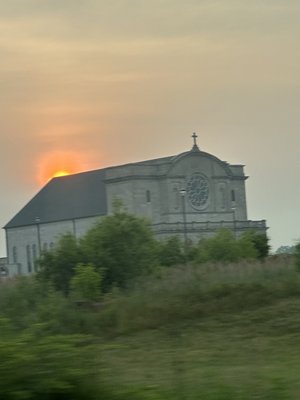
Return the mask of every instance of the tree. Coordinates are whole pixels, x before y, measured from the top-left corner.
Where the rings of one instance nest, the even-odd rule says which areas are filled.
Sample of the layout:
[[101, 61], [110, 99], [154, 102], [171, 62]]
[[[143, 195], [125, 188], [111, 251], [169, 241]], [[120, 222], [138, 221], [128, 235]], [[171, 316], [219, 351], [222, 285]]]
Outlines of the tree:
[[80, 243], [81, 249], [84, 255], [85, 262], [91, 263], [99, 270], [103, 271], [103, 287], [106, 291], [113, 286], [125, 287], [131, 279], [151, 271], [158, 262], [158, 244], [151, 229], [149, 222], [141, 218], [126, 213], [121, 211], [116, 211], [114, 215], [108, 216], [94, 226], [82, 239]]
[[39, 271], [37, 274], [37, 278], [52, 285], [57, 290], [61, 290], [64, 294], [68, 294], [70, 281], [74, 274], [75, 265], [83, 261], [81, 251], [78, 243], [75, 237], [70, 234], [63, 235], [54, 249], [48, 252], [44, 252], [38, 262], [39, 266]]
[[295, 253], [295, 246], [283, 245], [281, 246], [276, 250], [275, 254], [284, 254], [291, 255]]
[[102, 278], [102, 289], [108, 289], [114, 286], [118, 286], [122, 287], [126, 286], [129, 280], [150, 271], [158, 262], [158, 243], [155, 239], [149, 222], [141, 218], [130, 215], [122, 211], [116, 211], [114, 215], [105, 217], [91, 228], [81, 240], [77, 241], [75, 237], [70, 234], [63, 235], [58, 243], [53, 250], [43, 253], [39, 261], [40, 270], [37, 275], [38, 279], [42, 281], [47, 282], [57, 290], [61, 291], [67, 295], [70, 288], [70, 282], [74, 275], [76, 266], [81, 263], [94, 265], [97, 271], [101, 271]]
[[261, 260], [265, 259], [269, 254], [270, 249], [269, 240], [268, 236], [266, 234], [258, 233], [254, 231], [249, 231], [244, 234], [244, 236], [245, 236], [252, 242], [257, 252], [257, 258]]
[[294, 256], [295, 258], [295, 264], [298, 271], [300, 272], [300, 242], [298, 242], [295, 246]]
[[225, 229], [221, 229], [216, 234], [216, 235], [210, 238], [205, 238], [200, 241], [196, 252], [195, 259], [196, 261], [201, 263], [209, 261], [218, 262], [235, 262], [241, 259], [254, 259], [258, 257], [258, 253], [256, 249], [251, 235], [244, 234], [239, 238], [236, 239], [232, 231]]
[[173, 236], [160, 243], [160, 261], [161, 265], [166, 266], [178, 265], [183, 263], [185, 262], [184, 245], [178, 236]]
[[239, 257], [238, 247], [234, 236], [232, 232], [226, 229], [221, 229], [217, 234], [210, 238], [206, 238], [202, 239], [199, 243], [198, 250], [196, 256], [196, 261], [201, 263], [209, 261], [218, 261], [227, 262], [236, 261]]
[[[248, 259], [248, 260], [261, 258], [260, 257], [260, 253], [258, 249], [258, 246], [256, 246], [256, 234], [251, 232], [246, 232], [236, 239], [237, 240], [238, 250], [239, 255], [238, 259]], [[258, 242], [259, 244], [259, 239]]]
[[101, 281], [102, 277], [101, 276], [100, 271], [96, 271], [94, 266], [90, 264], [84, 265], [86, 264], [78, 264], [75, 268], [75, 272], [70, 282], [70, 287], [73, 295], [75, 299], [80, 300], [94, 301], [98, 299], [100, 294]]

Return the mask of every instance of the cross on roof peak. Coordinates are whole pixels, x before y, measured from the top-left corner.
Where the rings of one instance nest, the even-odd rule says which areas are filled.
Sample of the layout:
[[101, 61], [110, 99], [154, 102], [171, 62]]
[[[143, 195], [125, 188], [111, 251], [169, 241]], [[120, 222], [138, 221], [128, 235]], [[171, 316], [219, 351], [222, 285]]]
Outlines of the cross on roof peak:
[[194, 141], [194, 145], [197, 145], [196, 140], [198, 136], [195, 132], [192, 134], [192, 137]]
[[191, 137], [193, 138], [193, 146], [192, 150], [195, 151], [199, 151], [199, 149], [197, 143], [197, 139], [198, 135], [194, 132]]

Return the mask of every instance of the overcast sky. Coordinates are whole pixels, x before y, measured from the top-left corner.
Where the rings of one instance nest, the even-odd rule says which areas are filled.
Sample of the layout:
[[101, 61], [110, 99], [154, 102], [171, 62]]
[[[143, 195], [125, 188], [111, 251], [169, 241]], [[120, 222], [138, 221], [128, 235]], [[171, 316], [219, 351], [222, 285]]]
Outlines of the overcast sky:
[[[0, 139], [1, 171], [0, 225], [5, 225], [36, 193], [52, 167], [80, 171], [175, 154], [188, 150], [192, 144], [191, 134], [195, 130], [199, 135], [198, 145], [201, 149], [231, 163], [246, 164], [245, 171], [250, 177], [247, 183], [248, 213], [249, 219], [266, 219], [273, 249], [283, 245], [292, 245], [300, 238], [299, 219], [300, 189], [299, 180], [300, 106], [300, 0], [87, 0], [9, 0], [0, 2]], [[5, 256], [4, 232], [0, 237], [0, 255]]]

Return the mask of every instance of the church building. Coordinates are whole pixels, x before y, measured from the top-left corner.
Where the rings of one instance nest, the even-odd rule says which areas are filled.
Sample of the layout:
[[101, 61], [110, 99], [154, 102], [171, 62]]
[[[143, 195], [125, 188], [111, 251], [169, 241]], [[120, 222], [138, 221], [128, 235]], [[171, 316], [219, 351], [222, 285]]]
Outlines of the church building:
[[163, 239], [177, 234], [184, 240], [196, 242], [203, 237], [211, 236], [222, 227], [231, 229], [237, 236], [250, 229], [260, 233], [266, 233], [266, 220], [252, 221], [247, 218], [245, 183], [246, 178], [242, 165], [232, 165], [210, 154], [199, 149], [196, 141], [197, 135], [193, 134], [193, 146], [190, 150], [177, 155], [84, 172], [71, 175], [53, 178], [10, 220], [4, 228], [6, 233], [7, 251], [6, 268], [9, 276], [30, 274], [35, 272], [36, 261], [42, 251], [51, 250], [62, 234], [71, 233], [78, 238], [82, 236], [100, 219], [113, 213], [114, 199], [120, 199], [126, 212], [139, 216], [148, 218], [158, 239]]

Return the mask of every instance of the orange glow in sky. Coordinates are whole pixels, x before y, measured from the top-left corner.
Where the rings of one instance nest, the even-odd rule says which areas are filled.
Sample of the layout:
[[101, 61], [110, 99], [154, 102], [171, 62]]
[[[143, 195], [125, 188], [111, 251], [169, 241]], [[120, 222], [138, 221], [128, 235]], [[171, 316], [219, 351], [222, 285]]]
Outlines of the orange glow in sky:
[[55, 173], [54, 173], [53, 177], [58, 177], [65, 176], [70, 174], [71, 173], [65, 170], [60, 170], [58, 171]]
[[64, 151], [54, 151], [43, 155], [39, 161], [38, 166], [39, 166], [37, 179], [38, 178], [39, 185], [43, 185], [53, 178], [81, 172], [84, 168], [83, 155], [76, 152]]

